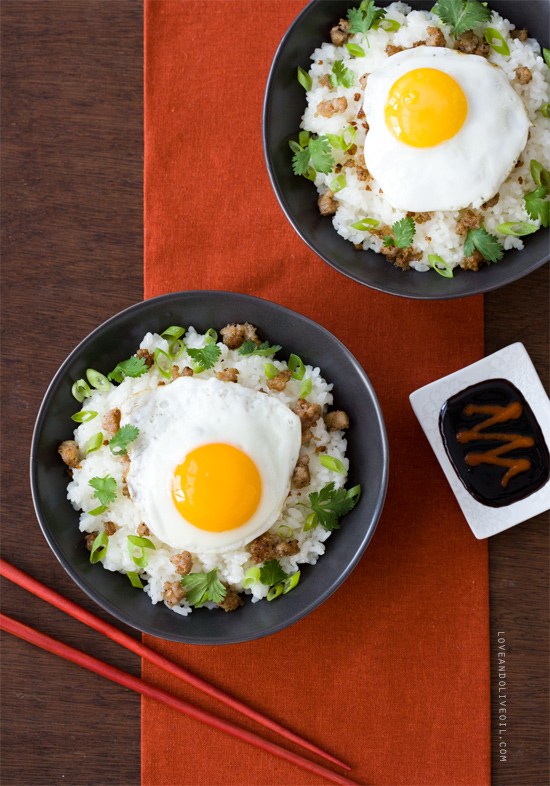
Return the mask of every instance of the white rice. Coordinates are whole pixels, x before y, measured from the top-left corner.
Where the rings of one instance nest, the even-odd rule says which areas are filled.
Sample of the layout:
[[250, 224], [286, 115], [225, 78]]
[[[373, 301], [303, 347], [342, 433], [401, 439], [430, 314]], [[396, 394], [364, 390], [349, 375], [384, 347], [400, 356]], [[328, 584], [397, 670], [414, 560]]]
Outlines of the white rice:
[[[68, 486], [68, 497], [75, 509], [81, 511], [79, 525], [81, 532], [88, 533], [102, 531], [104, 522], [113, 521], [118, 530], [109, 537], [107, 551], [102, 560], [104, 568], [113, 571], [139, 573], [145, 589], [154, 604], [163, 601], [163, 584], [181, 579], [169, 558], [179, 552], [151, 535], [156, 550], [147, 550], [148, 566], [142, 571], [135, 565], [128, 552], [127, 535], [136, 535], [138, 526], [143, 520], [139, 510], [132, 500], [122, 494], [123, 480], [121, 459], [114, 456], [107, 445], [85, 456], [85, 450], [89, 439], [100, 430], [103, 416], [113, 408], [121, 408], [128, 399], [140, 391], [153, 390], [162, 381], [168, 384], [154, 365], [147, 373], [137, 378], [126, 377], [121, 384], [103, 392], [95, 389], [89, 398], [85, 398], [81, 409], [96, 411], [98, 416], [75, 429], [74, 438], [80, 449], [81, 467], [73, 470], [73, 477]], [[303, 524], [310, 511], [297, 504], [308, 501], [309, 493], [319, 490], [332, 481], [337, 488], [344, 487], [346, 476], [327, 469], [321, 463], [315, 449], [324, 446], [328, 454], [341, 460], [347, 470], [349, 461], [345, 458], [346, 440], [342, 431], [327, 431], [322, 416], [312, 430], [314, 440], [302, 446], [300, 455], [307, 454], [310, 458], [311, 485], [299, 490], [292, 488], [279, 517], [269, 531], [275, 534], [282, 523], [291, 528], [301, 550], [294, 556], [280, 558], [281, 567], [289, 574], [295, 573], [302, 563], [315, 564], [325, 550], [325, 542], [331, 533], [320, 525], [303, 533]], [[265, 362], [269, 361], [280, 370], [288, 368], [286, 362], [259, 356], [243, 356], [219, 343], [221, 354], [214, 367], [199, 374], [202, 379], [214, 377], [218, 371], [231, 367], [239, 370], [238, 384], [254, 390], [262, 389], [291, 407], [298, 401], [301, 382], [291, 378], [282, 392], [266, 391]], [[242, 582], [246, 572], [253, 564], [245, 547], [220, 553], [194, 553], [192, 572], [218, 570], [218, 577], [239, 592], [251, 595], [253, 603], [265, 597], [269, 588], [259, 582], [251, 589], [243, 590]], [[94, 517], [87, 512], [99, 505], [89, 481], [93, 478], [111, 476], [117, 481], [117, 498], [103, 514]], [[324, 413], [333, 402], [332, 385], [323, 379], [319, 368], [305, 365], [305, 378], [312, 378], [312, 391], [307, 398], [308, 402], [320, 404]], [[168, 342], [156, 334], [148, 333], [139, 346], [153, 353], [156, 347], [168, 352]], [[186, 347], [200, 348], [205, 346], [205, 337], [189, 327], [183, 340]], [[192, 609], [185, 599], [172, 610], [183, 615], [189, 614]], [[186, 360], [181, 358], [176, 363], [182, 367], [186, 365]], [[127, 452], [131, 459], [132, 443]], [[216, 609], [215, 603], [205, 605]]]
[[[312, 89], [307, 92], [307, 108], [302, 118], [301, 128], [316, 134], [342, 134], [352, 121], [357, 121], [357, 112], [363, 104], [363, 90], [358, 81], [364, 73], [370, 73], [387, 61], [386, 46], [390, 44], [407, 48], [417, 41], [426, 39], [428, 25], [439, 27], [445, 35], [448, 46], [452, 47], [454, 40], [450, 31], [435, 14], [425, 11], [413, 11], [406, 3], [396, 2], [387, 7], [386, 18], [399, 22], [401, 26], [396, 32], [389, 33], [381, 29], [368, 32], [369, 48], [360, 34], [356, 34], [349, 40], [364, 47], [365, 57], [352, 57], [345, 46], [324, 43], [311, 54], [313, 64], [309, 72], [312, 79]], [[504, 249], [522, 249], [524, 245], [521, 238], [496, 233], [496, 227], [503, 222], [527, 222], [538, 225], [541, 221], [531, 219], [524, 208], [523, 195], [537, 188], [530, 174], [530, 161], [534, 159], [550, 169], [550, 119], [543, 116], [539, 109], [550, 101], [550, 70], [543, 60], [539, 43], [531, 37], [524, 42], [509, 38], [509, 32], [516, 27], [493, 10], [492, 19], [474, 32], [482, 39], [485, 27], [496, 28], [505, 39], [510, 49], [510, 57], [499, 55], [492, 49], [488, 59], [502, 69], [524, 102], [532, 124], [530, 137], [521, 157], [522, 165], [513, 170], [498, 190], [500, 197], [496, 206], [484, 211], [483, 224], [489, 233], [496, 234]], [[393, 208], [379, 192], [380, 186], [373, 177], [368, 183], [372, 191], [365, 190], [365, 183], [357, 180], [354, 168], [346, 167], [346, 187], [337, 192], [338, 209], [333, 218], [333, 225], [340, 235], [354, 244], [363, 244], [363, 248], [379, 251], [383, 242], [380, 238], [352, 228], [353, 224], [368, 216], [388, 226], [405, 217], [406, 213]], [[423, 259], [409, 262], [412, 268], [424, 272], [430, 269], [427, 259], [428, 254], [440, 255], [452, 269], [462, 262], [465, 235], [459, 236], [455, 230], [462, 211], [433, 211], [429, 221], [417, 225], [412, 249], [423, 254]], [[340, 85], [334, 90], [319, 84], [320, 77], [330, 73], [335, 60], [340, 60], [355, 73], [355, 83], [349, 90]], [[349, 105], [346, 111], [327, 118], [316, 113], [320, 101], [345, 96]], [[334, 170], [328, 174], [317, 173], [315, 184], [320, 195], [327, 190], [335, 175]], [[527, 66], [532, 71], [532, 81], [521, 86], [515, 78], [515, 68]], [[360, 151], [364, 147], [365, 131], [358, 120], [355, 143]], [[350, 154], [333, 149], [332, 153], [336, 164], [346, 162]], [[353, 96], [361, 92], [361, 100], [357, 102]]]

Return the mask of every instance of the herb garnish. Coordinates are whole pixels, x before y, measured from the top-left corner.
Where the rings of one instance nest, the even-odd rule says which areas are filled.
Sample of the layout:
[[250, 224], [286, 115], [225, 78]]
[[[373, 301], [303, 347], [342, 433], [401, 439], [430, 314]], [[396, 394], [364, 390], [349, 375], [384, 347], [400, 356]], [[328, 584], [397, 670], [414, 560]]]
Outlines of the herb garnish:
[[354, 74], [352, 70], [345, 67], [342, 60], [338, 60], [334, 62], [332, 69], [332, 75], [329, 75], [329, 80], [333, 88], [341, 85], [346, 88], [352, 88], [354, 81]]
[[282, 348], [281, 345], [276, 345], [270, 346], [268, 342], [266, 341], [257, 346], [252, 340], [249, 340], [244, 342], [238, 350], [238, 354], [245, 356], [257, 355], [260, 356], [270, 356], [274, 354]]
[[98, 499], [102, 506], [106, 506], [116, 499], [116, 480], [109, 474], [102, 478], [96, 476], [89, 481], [89, 485], [94, 489], [94, 497]]
[[330, 144], [327, 136], [323, 135], [316, 139], [309, 138], [307, 146], [295, 152], [292, 160], [293, 170], [295, 175], [306, 175], [310, 167], [310, 160], [315, 170], [324, 174], [328, 174], [332, 169], [335, 163], [330, 151]]
[[222, 602], [227, 593], [227, 589], [217, 577], [217, 568], [207, 573], [192, 573], [182, 577], [181, 581], [181, 585], [186, 588], [186, 599], [192, 605], [197, 607], [208, 601], [212, 601], [216, 603]]
[[109, 444], [110, 449], [113, 455], [118, 456], [127, 455], [127, 448], [128, 444], [136, 439], [139, 434], [139, 429], [135, 426], [128, 424], [119, 428], [119, 429], [110, 441]]
[[108, 375], [108, 379], [120, 383], [123, 381], [124, 377], [139, 377], [147, 372], [148, 368], [144, 358], [140, 358], [133, 356], [127, 360], [120, 362]]
[[[453, 271], [449, 264], [439, 256], [432, 254], [428, 254], [428, 261], [430, 265], [437, 273], [443, 277], [449, 278], [453, 278]], [[442, 264], [443, 269], [437, 266]]]
[[264, 563], [260, 572], [260, 581], [267, 586], [272, 586], [286, 579], [288, 574], [281, 567], [280, 562], [275, 558]]
[[383, 243], [384, 247], [393, 246], [400, 248], [408, 248], [412, 243], [415, 232], [415, 224], [413, 218], [404, 218], [393, 224], [392, 229], [394, 237], [388, 235], [383, 237]]
[[335, 489], [335, 482], [330, 482], [318, 492], [313, 492], [309, 494], [309, 498], [310, 504], [298, 503], [298, 505], [311, 509], [315, 515], [318, 523], [322, 525], [327, 530], [331, 531], [339, 528], [338, 518], [352, 510], [357, 501], [359, 492], [357, 486], [350, 490], [342, 489]]
[[534, 191], [529, 193], [524, 196], [525, 207], [528, 214], [534, 220], [540, 219], [542, 227], [548, 227], [550, 218], [550, 203], [546, 198], [549, 192], [548, 188], [544, 186], [538, 186]]
[[482, 226], [476, 229], [469, 229], [467, 235], [463, 251], [464, 257], [468, 257], [472, 255], [475, 248], [482, 254], [483, 258], [491, 262], [496, 262], [503, 258], [503, 247], [495, 236], [487, 232]]
[[90, 563], [94, 564], [101, 560], [104, 555], [106, 554], [108, 546], [108, 538], [107, 534], [104, 530], [96, 536], [93, 543], [90, 555]]
[[207, 344], [204, 348], [198, 349], [187, 348], [186, 350], [188, 355], [195, 361], [194, 370], [198, 372], [204, 370], [210, 369], [214, 365], [221, 353], [220, 348], [215, 344]]
[[355, 34], [363, 34], [368, 46], [371, 47], [368, 39], [367, 32], [372, 28], [374, 23], [382, 19], [386, 16], [386, 9], [377, 9], [373, 0], [363, 0], [358, 8], [353, 8], [348, 11], [348, 19], [350, 23], [349, 32]]
[[307, 91], [311, 90], [312, 84], [312, 80], [309, 74], [305, 70], [298, 66], [297, 71], [297, 78], [299, 82], [302, 86]]
[[[129, 535], [127, 538], [127, 545], [129, 554], [135, 564], [141, 568], [145, 568], [148, 563], [148, 557], [146, 551], [148, 549], [156, 550], [156, 548], [152, 541], [148, 538], [135, 535]], [[141, 554], [138, 558], [134, 554], [135, 547], [141, 549]]]
[[464, 32], [474, 29], [480, 25], [490, 20], [492, 16], [492, 11], [477, 0], [445, 0], [439, 0], [432, 10], [441, 20], [445, 24], [450, 26], [455, 39]]

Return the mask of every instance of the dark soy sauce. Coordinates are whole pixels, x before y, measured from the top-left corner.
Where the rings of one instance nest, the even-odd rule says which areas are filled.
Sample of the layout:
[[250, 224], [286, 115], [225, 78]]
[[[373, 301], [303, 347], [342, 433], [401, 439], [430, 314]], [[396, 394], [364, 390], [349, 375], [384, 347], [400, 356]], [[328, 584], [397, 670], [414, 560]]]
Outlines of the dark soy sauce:
[[550, 465], [549, 452], [539, 425], [530, 407], [519, 390], [506, 379], [492, 379], [468, 387], [446, 401], [440, 413], [439, 426], [447, 454], [456, 472], [469, 493], [479, 502], [492, 507], [502, 507], [524, 498], [541, 488], [550, 478]]

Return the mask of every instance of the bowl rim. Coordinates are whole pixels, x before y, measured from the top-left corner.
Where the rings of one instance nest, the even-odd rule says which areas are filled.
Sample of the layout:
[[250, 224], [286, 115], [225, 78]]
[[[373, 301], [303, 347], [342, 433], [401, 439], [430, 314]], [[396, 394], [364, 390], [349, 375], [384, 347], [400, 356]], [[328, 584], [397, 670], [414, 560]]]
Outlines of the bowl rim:
[[304, 17], [311, 12], [312, 8], [323, 3], [323, 0], [309, 0], [308, 4], [302, 9], [285, 32], [277, 48], [270, 67], [265, 89], [262, 114], [262, 142], [265, 162], [271, 184], [279, 204], [288, 221], [300, 238], [317, 256], [331, 267], [348, 278], [362, 285], [383, 293], [408, 299], [441, 301], [478, 295], [496, 290], [516, 281], [533, 272], [550, 260], [550, 237], [547, 253], [523, 271], [514, 271], [496, 283], [476, 284], [467, 292], [461, 291], [438, 295], [402, 292], [392, 285], [384, 286], [374, 283], [367, 283], [359, 275], [349, 271], [345, 265], [330, 259], [318, 245], [307, 238], [306, 234], [295, 220], [285, 195], [276, 178], [275, 167], [269, 152], [269, 143], [268, 120], [271, 112], [272, 94], [277, 67], [287, 42]]
[[[118, 620], [143, 633], [165, 640], [207, 646], [215, 646], [253, 641], [278, 632], [289, 627], [307, 616], [323, 603], [341, 586], [358, 564], [370, 542], [378, 524], [386, 498], [389, 474], [389, 451], [388, 440], [381, 406], [373, 386], [362, 366], [348, 348], [333, 334], [317, 322], [291, 309], [263, 298], [231, 291], [215, 290], [185, 290], [162, 295], [138, 302], [109, 317], [78, 343], [65, 359], [49, 383], [39, 408], [32, 435], [30, 455], [30, 481], [33, 506], [42, 532], [49, 546], [64, 569], [85, 594]], [[243, 302], [259, 302], [291, 314], [301, 322], [310, 324], [337, 343], [338, 349], [347, 355], [364, 386], [368, 389], [375, 411], [377, 429], [380, 436], [382, 459], [382, 475], [379, 487], [376, 491], [376, 502], [370, 522], [353, 557], [336, 579], [331, 584], [303, 609], [284, 620], [267, 628], [259, 635], [244, 635], [225, 636], [223, 641], [205, 641], [199, 637], [190, 635], [159, 635], [158, 631], [146, 623], [137, 622], [88, 584], [65, 556], [57, 544], [41, 505], [38, 480], [38, 443], [49, 405], [69, 365], [90, 342], [120, 319], [140, 311], [146, 305], [168, 303], [182, 297], [238, 297]]]

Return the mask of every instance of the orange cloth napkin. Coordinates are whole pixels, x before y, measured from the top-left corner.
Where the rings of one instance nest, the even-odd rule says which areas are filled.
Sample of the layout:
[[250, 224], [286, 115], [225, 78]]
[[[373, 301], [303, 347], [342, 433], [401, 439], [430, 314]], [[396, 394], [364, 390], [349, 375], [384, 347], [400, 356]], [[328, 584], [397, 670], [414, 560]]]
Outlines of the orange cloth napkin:
[[[379, 396], [386, 420], [390, 447], [390, 481], [385, 508], [375, 536], [355, 572], [327, 602], [295, 626], [260, 641], [222, 647], [189, 646], [144, 638], [155, 648], [352, 764], [352, 778], [367, 784], [482, 786], [490, 780], [489, 651], [487, 544], [474, 539], [409, 405], [408, 393], [483, 356], [483, 298], [421, 303], [369, 291], [332, 270], [308, 249], [289, 226], [272, 193], [264, 163], [261, 138], [262, 100], [269, 67], [280, 39], [305, 2], [301, 0], [221, 0], [212, 3], [187, 0], [145, 0], [145, 295], [149, 297], [176, 290], [217, 289], [250, 293], [278, 302], [318, 321], [343, 341], [363, 364]], [[144, 786], [312, 786], [325, 781], [145, 698], [142, 707], [142, 779]], [[144, 662], [143, 677], [278, 742], [277, 738]]]

